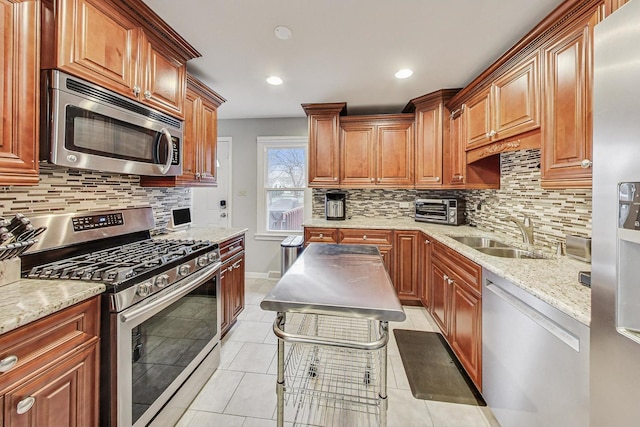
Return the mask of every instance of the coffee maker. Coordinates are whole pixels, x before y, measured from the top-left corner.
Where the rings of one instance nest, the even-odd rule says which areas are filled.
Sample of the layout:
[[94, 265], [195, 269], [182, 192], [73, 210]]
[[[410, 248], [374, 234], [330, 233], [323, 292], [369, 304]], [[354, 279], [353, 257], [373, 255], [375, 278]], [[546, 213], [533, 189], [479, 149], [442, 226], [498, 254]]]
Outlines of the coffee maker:
[[346, 206], [346, 192], [333, 191], [325, 193], [325, 216], [326, 220], [345, 220]]

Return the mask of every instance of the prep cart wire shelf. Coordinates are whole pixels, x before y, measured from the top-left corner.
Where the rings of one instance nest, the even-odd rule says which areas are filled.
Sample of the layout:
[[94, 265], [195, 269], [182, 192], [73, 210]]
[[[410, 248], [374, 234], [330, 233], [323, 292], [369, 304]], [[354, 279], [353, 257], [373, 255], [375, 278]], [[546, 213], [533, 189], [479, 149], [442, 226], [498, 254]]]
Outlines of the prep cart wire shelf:
[[[295, 334], [284, 333], [284, 313], [279, 313], [274, 326], [274, 330], [279, 339], [278, 394], [278, 425], [283, 422], [285, 409], [287, 413], [287, 421], [293, 421], [294, 425], [323, 426], [386, 426], [386, 346], [388, 339], [388, 323], [365, 319], [312, 314], [304, 314]], [[288, 349], [285, 357], [285, 342]]]

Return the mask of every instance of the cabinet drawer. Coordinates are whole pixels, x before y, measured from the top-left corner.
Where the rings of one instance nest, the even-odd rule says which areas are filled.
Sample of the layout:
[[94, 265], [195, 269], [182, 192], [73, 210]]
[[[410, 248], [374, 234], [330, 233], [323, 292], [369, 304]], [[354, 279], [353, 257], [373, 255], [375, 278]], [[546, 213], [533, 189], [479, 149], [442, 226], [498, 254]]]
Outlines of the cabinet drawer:
[[481, 284], [482, 268], [477, 264], [450, 248], [436, 241], [434, 241], [432, 256], [437, 258], [447, 267], [468, 285], [479, 294], [481, 294]]
[[244, 235], [228, 240], [220, 244], [219, 249], [220, 249], [221, 261], [223, 263], [230, 258], [241, 252], [245, 250], [245, 242]]
[[315, 242], [320, 243], [338, 243], [338, 229], [332, 228], [305, 228], [305, 235], [304, 237], [305, 245]]
[[370, 244], [374, 245], [387, 244], [392, 245], [392, 240], [393, 230], [382, 230], [360, 229], [339, 229], [340, 239], [340, 243], [347, 244]]
[[44, 368], [48, 364], [55, 360], [72, 353], [81, 345], [92, 340], [97, 341], [99, 334], [99, 296], [88, 300], [7, 333], [0, 336], [0, 360], [7, 361], [17, 356], [17, 363], [12, 367], [4, 372], [0, 373], [0, 391], [13, 383]]

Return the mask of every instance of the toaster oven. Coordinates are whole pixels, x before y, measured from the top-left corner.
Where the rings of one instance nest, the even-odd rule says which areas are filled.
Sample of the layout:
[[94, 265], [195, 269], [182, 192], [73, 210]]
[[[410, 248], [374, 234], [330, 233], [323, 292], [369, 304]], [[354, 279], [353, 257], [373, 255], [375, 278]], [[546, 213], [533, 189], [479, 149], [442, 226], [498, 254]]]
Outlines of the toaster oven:
[[416, 199], [415, 204], [415, 220], [421, 222], [427, 222], [454, 225], [459, 225], [465, 222], [466, 215], [465, 210], [466, 204], [464, 199], [456, 198], [440, 198], [436, 199]]

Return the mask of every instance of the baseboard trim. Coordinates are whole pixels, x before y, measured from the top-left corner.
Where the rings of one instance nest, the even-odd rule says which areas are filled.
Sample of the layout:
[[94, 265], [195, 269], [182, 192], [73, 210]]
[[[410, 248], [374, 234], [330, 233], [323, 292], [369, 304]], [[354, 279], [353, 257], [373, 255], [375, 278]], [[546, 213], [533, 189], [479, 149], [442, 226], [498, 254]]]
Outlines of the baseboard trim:
[[259, 279], [275, 280], [279, 280], [280, 276], [280, 272], [278, 271], [270, 271], [266, 273], [262, 272], [246, 272], [245, 275], [246, 278]]

